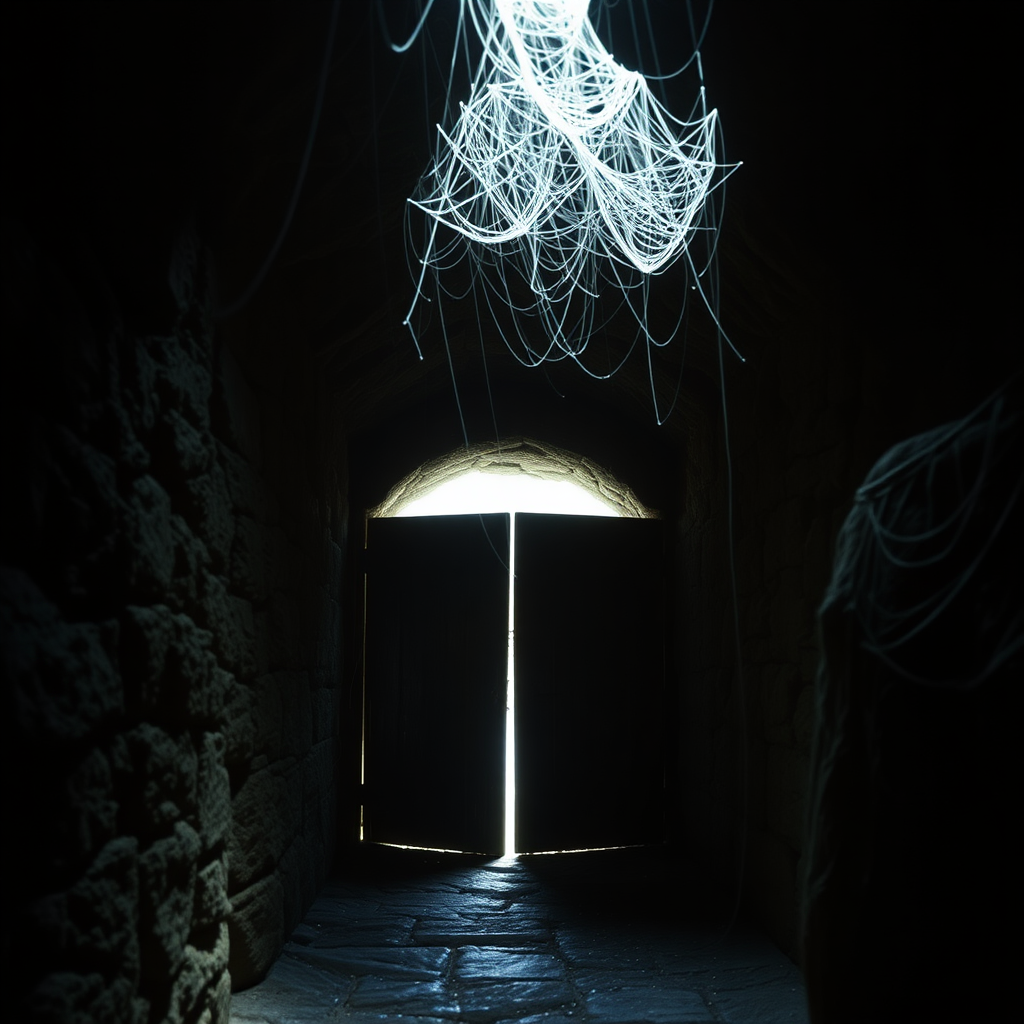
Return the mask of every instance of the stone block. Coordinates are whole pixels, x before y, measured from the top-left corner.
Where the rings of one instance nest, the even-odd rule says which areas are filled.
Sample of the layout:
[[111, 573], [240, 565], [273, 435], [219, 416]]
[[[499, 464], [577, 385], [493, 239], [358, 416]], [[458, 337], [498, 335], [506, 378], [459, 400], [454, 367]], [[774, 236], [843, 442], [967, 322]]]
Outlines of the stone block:
[[174, 613], [164, 605], [149, 607], [130, 605], [125, 608], [120, 631], [120, 665], [142, 707], [154, 707], [158, 702], [162, 682], [167, 671], [169, 653], [179, 626]]
[[464, 946], [455, 951], [454, 976], [460, 982], [488, 980], [497, 981], [508, 979], [529, 980], [565, 980], [565, 970], [561, 961], [553, 953], [517, 950], [513, 953], [507, 947]]
[[309, 751], [312, 745], [313, 729], [313, 714], [309, 675], [305, 672], [294, 672], [278, 671], [273, 674], [281, 699], [282, 715], [282, 727], [281, 746], [283, 755], [301, 758]]
[[[565, 981], [543, 980], [515, 980], [474, 982], [460, 987], [459, 994], [460, 1019], [469, 1022], [479, 1022], [483, 1024], [502, 1019], [511, 1020], [520, 1019], [529, 1014], [540, 1014], [571, 1006], [575, 1003], [575, 990]], [[617, 1024], [624, 1024], [630, 1018], [617, 1018]], [[645, 1020], [660, 1021], [661, 1017], [652, 1017]]]
[[282, 904], [283, 922], [285, 933], [289, 934], [301, 920], [305, 911], [315, 898], [315, 881], [318, 874], [315, 853], [310, 842], [305, 835], [299, 834], [292, 841], [282, 857], [275, 873], [281, 881], [283, 893]]
[[158, 605], [150, 608], [129, 606], [125, 609], [121, 632], [120, 662], [140, 715], [170, 722], [192, 724], [197, 716], [206, 720], [217, 717], [217, 698], [221, 695], [214, 672], [216, 663], [211, 650], [212, 634], [198, 627], [187, 615], [174, 613], [165, 606]]
[[188, 350], [193, 347], [182, 342], [186, 339], [173, 336], [148, 339], [147, 348], [154, 365], [154, 383], [162, 409], [178, 409], [192, 425], [206, 431], [210, 425], [210, 401], [212, 393], [212, 377], [208, 368], [193, 357], [197, 354]]
[[214, 462], [208, 472], [186, 481], [183, 492], [185, 516], [192, 530], [204, 543], [209, 552], [213, 569], [218, 572], [226, 571], [234, 530], [234, 518], [224, 472], [218, 463]]
[[303, 803], [311, 812], [324, 800], [331, 802], [334, 789], [334, 775], [336, 770], [335, 755], [335, 746], [330, 740], [314, 745], [301, 763], [301, 771], [303, 782]]
[[300, 949], [331, 949], [344, 946], [378, 947], [383, 946], [409, 946], [415, 918], [411, 916], [396, 916], [390, 913], [386, 920], [380, 917], [378, 903], [363, 918], [349, 919], [340, 914], [329, 915], [323, 914], [320, 920], [311, 923], [310, 918], [318, 909], [315, 903], [313, 909], [293, 933], [291, 943], [285, 948], [297, 954]]
[[137, 436], [128, 409], [124, 391], [121, 391], [118, 402], [107, 403], [106, 412], [110, 419], [116, 438], [116, 458], [120, 468], [130, 477], [140, 476], [148, 470], [151, 460], [149, 451], [142, 445]]
[[73, 963], [84, 963], [101, 970], [108, 977], [124, 976], [135, 989], [139, 977], [140, 953], [136, 924], [139, 894], [138, 843], [134, 838], [123, 836], [111, 841], [104, 847], [81, 879], [67, 891], [65, 899], [66, 924], [64, 930], [65, 950]]
[[[459, 1003], [447, 990], [443, 980], [421, 981], [364, 976], [358, 979], [348, 1001], [348, 1006], [357, 1011], [375, 1011], [383, 1016], [395, 1007], [400, 1006], [403, 1012], [414, 1019], [426, 1016], [432, 1018], [456, 1018], [463, 1020], [474, 1019], [459, 1014]], [[498, 1020], [498, 1014], [486, 1017], [487, 1021]]]
[[284, 942], [283, 909], [283, 889], [277, 875], [268, 875], [236, 894], [231, 901], [232, 908], [229, 918], [229, 969], [233, 991], [248, 987], [262, 979], [274, 961]]
[[170, 588], [175, 562], [175, 540], [171, 519], [171, 499], [162, 486], [151, 476], [147, 475], [134, 480], [124, 505], [122, 526], [120, 531], [126, 567], [126, 582], [130, 593], [136, 597], [160, 599]]
[[539, 918], [521, 918], [505, 926], [501, 919], [468, 920], [454, 921], [442, 919], [424, 918], [417, 923], [413, 934], [414, 940], [418, 945], [456, 947], [465, 945], [510, 946], [523, 946], [548, 943], [551, 936], [546, 922]]
[[335, 747], [330, 745], [325, 759], [330, 765], [323, 771], [323, 775], [328, 776], [326, 788], [319, 791], [317, 801], [314, 806], [316, 818], [315, 833], [324, 849], [332, 856], [338, 837], [338, 800], [335, 781], [336, 761]]
[[275, 760], [281, 756], [283, 748], [282, 737], [284, 706], [279, 683], [280, 673], [261, 675], [257, 680], [254, 688], [252, 705], [255, 751]]
[[225, 921], [232, 907], [227, 896], [227, 882], [228, 874], [226, 851], [217, 856], [197, 872], [196, 890], [190, 939], [194, 944], [198, 944], [194, 937]]
[[806, 995], [798, 969], [792, 962], [783, 965], [760, 967], [718, 979], [710, 998], [720, 1020], [732, 1024], [775, 1024], [779, 1021], [807, 1022]]
[[[353, 985], [352, 978], [330, 974], [284, 955], [273, 964], [267, 977], [267, 986], [238, 991], [254, 984], [254, 980], [239, 981], [239, 971], [232, 967], [232, 981], [235, 992], [231, 1001], [231, 1019], [238, 1024], [265, 1024], [277, 1006], [287, 1007], [287, 1015], [294, 1024], [316, 1024], [321, 1021], [340, 1020], [355, 1024], [361, 1024], [360, 1019], [344, 1013], [343, 1006]], [[446, 1024], [436, 1019], [412, 1018], [412, 1024]], [[380, 1020], [380, 1015], [373, 1015], [372, 1020]], [[235, 951], [235, 945], [232, 939], [232, 955]], [[268, 999], [268, 990], [274, 994]]]
[[202, 623], [212, 633], [214, 650], [221, 664], [241, 679], [253, 678], [256, 671], [256, 646], [255, 627], [251, 604], [248, 600], [229, 594], [224, 579], [205, 571], [199, 605]]
[[183, 1024], [194, 1020], [209, 1006], [219, 981], [228, 964], [229, 954], [229, 929], [226, 921], [219, 926], [215, 943], [211, 949], [201, 949], [187, 944], [185, 948], [182, 967], [172, 983], [166, 1024]]
[[231, 976], [229, 970], [224, 970], [219, 976], [209, 991], [207, 998], [207, 1004], [198, 1020], [198, 1024], [229, 1024], [229, 1019], [231, 1015]]
[[21, 570], [4, 567], [0, 569], [0, 631], [4, 640], [0, 653], [0, 665], [15, 725], [24, 737], [37, 743], [82, 739], [123, 712], [123, 688], [109, 648], [117, 647], [117, 626], [64, 622], [57, 608], [49, 602], [28, 575]]
[[281, 858], [297, 831], [297, 820], [302, 807], [296, 807], [291, 803], [287, 776], [280, 765], [273, 765], [252, 773], [232, 800], [232, 820], [228, 837], [229, 893], [236, 893], [270, 872]]
[[154, 443], [157, 463], [163, 473], [176, 481], [200, 475], [208, 469], [213, 457], [213, 441], [209, 433], [198, 430], [176, 409], [169, 409], [162, 414], [157, 426]]
[[168, 979], [176, 974], [184, 962], [185, 949], [192, 924], [200, 841], [196, 831], [180, 820], [175, 826], [173, 835], [156, 841], [139, 856], [140, 895], [139, 926], [142, 967], [142, 976], [157, 990], [164, 988]]
[[253, 690], [238, 681], [234, 676], [222, 669], [218, 668], [213, 671], [222, 695], [221, 731], [225, 741], [224, 762], [229, 767], [248, 763], [254, 752], [257, 732], [254, 717], [255, 696]]
[[204, 851], [211, 850], [223, 840], [230, 825], [231, 815], [231, 799], [229, 775], [224, 763], [225, 740], [221, 734], [208, 732], [203, 734], [199, 749], [197, 777], [197, 828]]
[[198, 760], [190, 735], [186, 732], [173, 736], [156, 726], [144, 723], [119, 737], [113, 747], [113, 758], [122, 808], [122, 826], [131, 828], [141, 835], [156, 835], [168, 833], [178, 821], [194, 817], [196, 810], [196, 788]]
[[171, 520], [171, 526], [174, 544], [174, 562], [171, 591], [177, 611], [185, 611], [193, 615], [200, 595], [203, 575], [210, 562], [209, 554], [204, 544], [193, 534], [182, 516], [174, 514]]
[[289, 947], [289, 957], [336, 975], [374, 976], [402, 982], [436, 980], [444, 975], [450, 958], [450, 950], [442, 947], [425, 948], [418, 946], [404, 947], [360, 946], [341, 945], [331, 948], [316, 949]]

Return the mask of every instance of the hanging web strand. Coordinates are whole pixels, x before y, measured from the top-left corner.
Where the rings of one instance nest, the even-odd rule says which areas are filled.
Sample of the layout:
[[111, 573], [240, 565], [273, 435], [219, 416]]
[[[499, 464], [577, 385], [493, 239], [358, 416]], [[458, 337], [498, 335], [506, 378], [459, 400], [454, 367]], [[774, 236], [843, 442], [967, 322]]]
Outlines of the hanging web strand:
[[839, 536], [833, 578], [824, 603], [854, 613], [863, 634], [862, 646], [900, 675], [917, 683], [948, 689], [973, 689], [1024, 650], [1024, 590], [1012, 556], [1020, 551], [1016, 525], [1024, 495], [1024, 415], [1020, 410], [1021, 378], [1019, 374], [965, 419], [913, 438], [891, 449], [876, 465], [857, 494], [855, 504]]
[[703, 83], [689, 117], [677, 120], [653, 95], [644, 76], [617, 63], [600, 40], [588, 15], [588, 0], [462, 0], [462, 33], [469, 21], [483, 49], [468, 94], [451, 126], [438, 126], [438, 147], [411, 206], [426, 215], [428, 224], [416, 269], [416, 286], [406, 321], [416, 338], [413, 316], [431, 277], [442, 292], [441, 273], [467, 260], [471, 280], [510, 311], [514, 322], [533, 316], [543, 330], [516, 328], [514, 341], [502, 332], [517, 358], [528, 364], [567, 358], [578, 361], [597, 327], [597, 301], [618, 291], [626, 300], [612, 305], [632, 311], [648, 344], [659, 344], [647, 331], [648, 282], [685, 254], [701, 297], [707, 300], [688, 246], [701, 234], [710, 254], [717, 226], [708, 216], [708, 196], [736, 168], [716, 162], [717, 111], [707, 109]]

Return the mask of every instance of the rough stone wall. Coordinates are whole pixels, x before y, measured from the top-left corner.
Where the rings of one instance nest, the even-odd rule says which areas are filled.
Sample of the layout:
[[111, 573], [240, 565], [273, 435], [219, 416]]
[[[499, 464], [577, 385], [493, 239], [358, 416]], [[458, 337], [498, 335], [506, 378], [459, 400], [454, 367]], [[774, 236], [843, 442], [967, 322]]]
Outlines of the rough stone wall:
[[340, 601], [347, 511], [343, 499], [346, 477], [344, 438], [337, 420], [328, 417], [323, 392], [317, 392], [311, 367], [286, 356], [287, 345], [272, 349], [276, 356], [255, 373], [259, 393], [248, 386], [233, 356], [223, 349], [222, 367], [230, 429], [237, 450], [221, 449], [232, 481], [247, 496], [240, 507], [230, 577], [252, 607], [253, 646], [229, 705], [230, 728], [226, 756], [232, 788], [232, 828], [227, 842], [232, 982], [236, 989], [259, 981], [315, 896], [334, 857], [337, 830], [339, 743], [342, 674]]
[[[2, 948], [4, 1001], [23, 1019], [46, 1021], [226, 1021], [232, 986], [251, 982], [268, 967], [280, 940], [309, 904], [332, 856], [335, 804], [333, 765], [337, 718], [343, 460], [328, 462], [330, 445], [310, 443], [308, 420], [282, 424], [279, 411], [260, 407], [226, 352], [219, 352], [208, 313], [203, 252], [193, 238], [178, 246], [168, 303], [149, 318], [162, 324], [154, 334], [127, 326], [91, 252], [51, 257], [31, 236], [15, 231], [6, 241], [3, 370], [3, 524], [0, 553], [4, 769], [8, 860]], [[293, 382], [311, 392], [296, 408], [322, 414], [322, 400], [307, 373]]]

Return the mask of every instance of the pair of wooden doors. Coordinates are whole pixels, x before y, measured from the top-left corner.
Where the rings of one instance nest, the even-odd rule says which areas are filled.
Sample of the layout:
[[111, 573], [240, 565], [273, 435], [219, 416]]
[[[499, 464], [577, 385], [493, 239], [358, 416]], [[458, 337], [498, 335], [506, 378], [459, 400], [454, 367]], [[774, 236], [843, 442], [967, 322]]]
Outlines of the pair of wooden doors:
[[[662, 839], [664, 765], [663, 525], [660, 521], [518, 513], [515, 522], [515, 765], [517, 853], [656, 843]], [[490, 854], [503, 852], [508, 615], [509, 514], [369, 520], [367, 535], [364, 676], [364, 837], [373, 841]]]

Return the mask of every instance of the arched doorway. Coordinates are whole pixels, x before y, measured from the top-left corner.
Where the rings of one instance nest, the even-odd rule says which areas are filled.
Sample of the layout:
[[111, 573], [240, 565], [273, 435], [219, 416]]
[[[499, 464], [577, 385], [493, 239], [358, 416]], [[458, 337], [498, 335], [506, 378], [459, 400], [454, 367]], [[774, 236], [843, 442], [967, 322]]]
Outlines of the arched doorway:
[[362, 836], [375, 841], [485, 853], [537, 852], [658, 841], [661, 830], [663, 667], [662, 663], [661, 522], [607, 472], [571, 453], [521, 440], [452, 453], [420, 468], [393, 488], [385, 502], [367, 514]]

